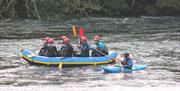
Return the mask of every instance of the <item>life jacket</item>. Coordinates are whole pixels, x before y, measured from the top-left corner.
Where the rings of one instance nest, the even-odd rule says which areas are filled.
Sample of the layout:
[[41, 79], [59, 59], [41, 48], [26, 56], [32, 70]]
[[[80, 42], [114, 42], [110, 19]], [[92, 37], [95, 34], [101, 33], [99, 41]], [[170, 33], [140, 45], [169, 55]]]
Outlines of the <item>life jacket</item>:
[[89, 53], [90, 47], [88, 43], [84, 44], [81, 44], [80, 46], [81, 52], [81, 56], [84, 57], [89, 57]]
[[127, 61], [122, 61], [121, 64], [123, 65], [127, 65]]
[[126, 68], [131, 69], [133, 64], [132, 59], [130, 58], [126, 58], [121, 62], [125, 69]]
[[48, 44], [47, 47], [47, 56], [50, 57], [56, 57], [57, 55], [57, 50], [56, 46], [55, 46], [52, 44]]
[[70, 44], [66, 44], [68, 45], [63, 45], [60, 51], [61, 55], [61, 56], [66, 57], [72, 57], [74, 53], [73, 48]]
[[[108, 50], [103, 40], [99, 40], [99, 43], [98, 41], [96, 49], [102, 52], [107, 55], [108, 55]], [[104, 56], [102, 55], [104, 54], [100, 53], [101, 56]]]

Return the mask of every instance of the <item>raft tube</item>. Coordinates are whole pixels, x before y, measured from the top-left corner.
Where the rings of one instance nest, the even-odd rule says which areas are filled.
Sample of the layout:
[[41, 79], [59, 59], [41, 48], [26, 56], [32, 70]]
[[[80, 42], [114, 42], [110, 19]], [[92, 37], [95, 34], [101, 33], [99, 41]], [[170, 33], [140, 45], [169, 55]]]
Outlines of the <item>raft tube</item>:
[[68, 65], [74, 64], [81, 65], [87, 65], [91, 64], [95, 65], [100, 64], [106, 64], [112, 61], [111, 60], [111, 59], [116, 58], [117, 54], [117, 52], [109, 51], [109, 55], [105, 56], [97, 57], [64, 57], [66, 58], [58, 57], [50, 57], [40, 56], [36, 53], [31, 50], [27, 49], [24, 49], [22, 52], [22, 58], [23, 58], [29, 62], [31, 62], [37, 64], [53, 65], [57, 65], [61, 64], [65, 65], [63, 64]]

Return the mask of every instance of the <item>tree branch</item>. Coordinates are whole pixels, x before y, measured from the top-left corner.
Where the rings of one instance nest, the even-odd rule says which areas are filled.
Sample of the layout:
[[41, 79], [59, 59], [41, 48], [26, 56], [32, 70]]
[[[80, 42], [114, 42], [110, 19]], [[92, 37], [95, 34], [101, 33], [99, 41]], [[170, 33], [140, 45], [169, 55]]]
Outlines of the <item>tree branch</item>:
[[28, 0], [26, 0], [26, 6], [28, 17], [30, 17], [28, 4]]
[[39, 20], [41, 21], [41, 18], [38, 12], [36, 4], [36, 0], [32, 0], [34, 1], [34, 7]]
[[7, 6], [6, 8], [9, 8], [10, 4], [15, 0], [11, 0]]

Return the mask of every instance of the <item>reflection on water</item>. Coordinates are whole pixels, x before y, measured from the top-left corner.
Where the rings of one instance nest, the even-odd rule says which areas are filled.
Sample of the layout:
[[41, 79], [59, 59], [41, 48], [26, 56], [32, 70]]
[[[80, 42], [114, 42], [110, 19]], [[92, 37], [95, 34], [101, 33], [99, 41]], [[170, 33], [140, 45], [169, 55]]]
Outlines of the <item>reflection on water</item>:
[[[69, 88], [73, 87], [78, 89], [85, 88], [89, 88], [100, 87], [104, 88], [108, 87], [120, 87], [124, 88], [131, 87], [162, 87], [171, 86], [175, 88], [180, 85], [180, 31], [180, 17], [152, 17], [130, 18], [99, 18], [87, 17], [80, 20], [74, 20], [62, 22], [52, 22], [29, 20], [20, 20], [8, 21], [0, 20], [0, 81], [1, 79], [0, 85], [16, 86], [46, 86], [50, 88], [50, 86], [48, 85], [55, 86], [57, 85], [63, 88]], [[93, 36], [100, 33], [107, 44], [109, 50], [113, 50], [121, 53], [122, 49], [125, 49], [133, 54], [134, 63], [139, 64], [147, 64], [148, 68], [144, 71], [140, 71], [129, 74], [123, 79], [121, 78], [121, 74], [103, 74], [101, 70], [101, 66], [93, 67], [95, 66], [68, 67], [61, 69], [57, 68], [57, 67], [39, 66], [30, 65], [25, 61], [20, 58], [19, 53], [22, 48], [29, 48], [33, 50], [39, 50], [43, 42], [43, 38], [47, 35], [56, 39], [55, 45], [59, 43], [58, 36], [66, 34], [69, 36], [73, 35], [69, 27], [73, 24], [78, 24], [78, 26], [84, 26], [86, 30], [86, 35], [88, 38], [91, 45]], [[71, 37], [72, 40], [76, 40], [77, 38]], [[75, 44], [77, 41], [71, 41]]]

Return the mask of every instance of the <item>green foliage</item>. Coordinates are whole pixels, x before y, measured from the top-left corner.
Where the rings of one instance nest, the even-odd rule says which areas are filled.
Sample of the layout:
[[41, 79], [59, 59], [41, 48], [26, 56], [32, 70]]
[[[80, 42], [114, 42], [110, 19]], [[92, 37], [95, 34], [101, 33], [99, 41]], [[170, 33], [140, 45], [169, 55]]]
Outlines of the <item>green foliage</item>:
[[180, 0], [157, 0], [157, 1], [156, 5], [160, 8], [169, 8], [180, 9]]
[[40, 16], [42, 19], [49, 20], [56, 20], [62, 18], [80, 18], [84, 16], [98, 15], [105, 16], [112, 16], [131, 15], [135, 14], [142, 15], [144, 14], [151, 15], [171, 14], [170, 15], [178, 14], [178, 11], [180, 11], [180, 0], [130, 0], [0, 0], [0, 17], [14, 18], [18, 17], [23, 18], [33, 18], [38, 19]]
[[149, 15], [157, 15], [158, 11], [157, 12], [157, 7], [155, 5], [149, 4], [151, 5], [146, 5], [145, 8], [146, 13]]
[[0, 13], [2, 16], [9, 17], [11, 18], [16, 16], [16, 11], [14, 9], [14, 5], [16, 2], [16, 0], [2, 0], [0, 3]]
[[121, 10], [128, 9], [128, 4], [127, 6], [126, 0], [104, 0], [105, 5], [112, 8], [113, 9], [117, 9]]

